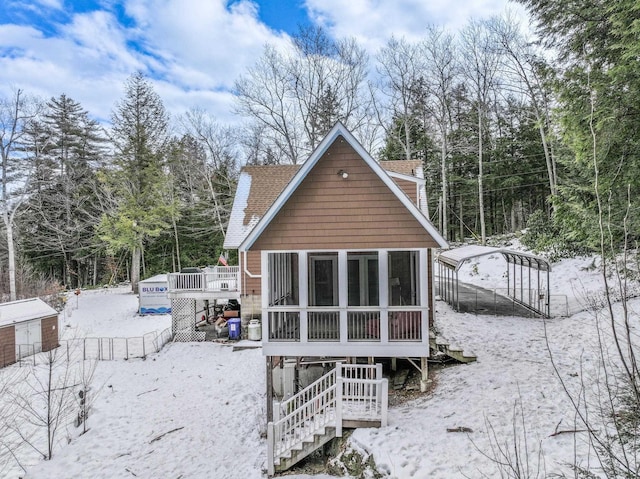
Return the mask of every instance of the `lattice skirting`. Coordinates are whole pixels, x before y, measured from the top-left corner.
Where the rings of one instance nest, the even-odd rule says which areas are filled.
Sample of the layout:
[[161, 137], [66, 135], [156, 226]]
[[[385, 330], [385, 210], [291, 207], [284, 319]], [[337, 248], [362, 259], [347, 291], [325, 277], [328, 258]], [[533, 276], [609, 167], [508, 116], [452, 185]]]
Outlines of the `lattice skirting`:
[[205, 337], [205, 332], [196, 331], [195, 324], [196, 303], [195, 299], [181, 298], [171, 299], [172, 328], [172, 332], [174, 337], [174, 341], [179, 342], [204, 341]]

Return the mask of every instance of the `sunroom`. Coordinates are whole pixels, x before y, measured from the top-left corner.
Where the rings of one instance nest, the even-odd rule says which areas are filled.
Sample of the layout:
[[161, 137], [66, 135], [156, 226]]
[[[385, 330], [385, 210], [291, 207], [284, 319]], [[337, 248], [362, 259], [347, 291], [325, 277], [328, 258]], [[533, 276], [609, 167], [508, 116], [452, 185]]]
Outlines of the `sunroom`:
[[302, 356], [367, 356], [424, 355], [428, 344], [429, 310], [429, 248], [418, 249], [334, 250], [262, 251], [262, 274], [263, 351], [265, 355]]

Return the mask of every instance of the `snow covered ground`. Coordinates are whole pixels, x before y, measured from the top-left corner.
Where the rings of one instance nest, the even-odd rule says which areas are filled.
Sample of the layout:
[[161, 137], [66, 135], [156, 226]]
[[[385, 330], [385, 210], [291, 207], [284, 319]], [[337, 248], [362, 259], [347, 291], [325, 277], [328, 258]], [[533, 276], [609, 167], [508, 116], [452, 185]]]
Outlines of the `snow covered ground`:
[[[27, 474], [15, 468], [5, 477], [37, 479], [66, 478], [110, 479], [115, 478], [265, 478], [266, 459], [265, 420], [265, 362], [259, 349], [235, 351], [229, 346], [211, 343], [173, 343], [145, 359], [99, 362], [91, 393], [94, 397], [86, 435], [71, 425], [63, 434], [65, 444], [58, 446], [51, 461], [42, 461], [32, 455], [25, 459]], [[350, 439], [355, 448], [371, 453], [381, 473], [394, 479], [421, 478], [500, 477], [491, 460], [492, 448], [514, 441], [514, 414], [518, 425], [515, 436], [529, 456], [530, 467], [535, 468], [542, 449], [546, 474], [568, 472], [575, 458], [584, 464], [588, 457], [584, 433], [551, 435], [556, 431], [574, 429], [573, 413], [550, 364], [543, 319], [503, 317], [454, 313], [445, 303], [437, 301], [437, 325], [443, 335], [477, 354], [476, 363], [447, 367], [434, 374], [435, 386], [432, 393], [390, 409], [388, 427], [379, 429], [358, 429]], [[137, 297], [121, 289], [86, 292], [70, 299], [62, 319], [65, 330], [96, 336], [132, 336], [169, 327], [170, 316], [137, 317]], [[551, 348], [563, 379], [572, 382], [580, 368], [594, 361], [591, 345], [595, 336], [593, 315], [584, 311], [570, 317], [549, 319], [546, 324]], [[567, 295], [574, 311], [580, 309], [583, 294], [598, 295], [603, 283], [597, 271], [590, 269], [591, 257], [563, 260], [553, 265], [552, 289]], [[477, 259], [477, 266], [463, 274], [464, 279], [488, 285], [497, 278], [501, 280], [506, 265], [499, 255]], [[473, 432], [447, 432], [460, 427]], [[640, 303], [634, 300], [630, 307], [640, 309]], [[524, 416], [526, 433], [518, 422]]]

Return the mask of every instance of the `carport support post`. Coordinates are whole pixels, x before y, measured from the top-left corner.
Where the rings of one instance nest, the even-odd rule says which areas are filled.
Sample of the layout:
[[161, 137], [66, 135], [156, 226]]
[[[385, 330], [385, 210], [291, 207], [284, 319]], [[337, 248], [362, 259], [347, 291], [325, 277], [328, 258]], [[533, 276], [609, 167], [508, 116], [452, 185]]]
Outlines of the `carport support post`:
[[421, 392], [426, 392], [429, 380], [428, 382], [428, 358], [426, 357], [421, 357], [421, 373], [420, 388]]

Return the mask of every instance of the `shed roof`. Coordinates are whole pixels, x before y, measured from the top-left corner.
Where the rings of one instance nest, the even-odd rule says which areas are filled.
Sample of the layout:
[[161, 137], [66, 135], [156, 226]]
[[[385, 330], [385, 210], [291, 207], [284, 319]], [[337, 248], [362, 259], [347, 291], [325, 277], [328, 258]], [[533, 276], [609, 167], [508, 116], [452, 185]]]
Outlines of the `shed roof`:
[[[256, 165], [243, 167], [239, 177], [224, 244], [225, 249], [237, 249], [284, 190], [300, 169], [302, 165]], [[418, 160], [396, 160], [392, 161], [383, 161], [379, 163], [392, 178], [397, 178], [401, 177], [406, 180], [415, 179], [416, 183], [423, 182], [422, 162]]]
[[38, 297], [29, 299], [15, 301], [4, 303], [0, 303], [0, 327], [31, 320], [40, 319], [52, 316], [57, 316], [58, 312]]
[[466, 261], [474, 258], [492, 254], [493, 253], [501, 253], [508, 263], [523, 265], [539, 270], [546, 271], [551, 271], [551, 264], [545, 258], [522, 252], [501, 248], [476, 245], [468, 245], [443, 251], [437, 256], [437, 261], [457, 271]]
[[139, 281], [139, 283], [166, 282], [168, 281], [167, 274], [159, 274], [149, 278]]

